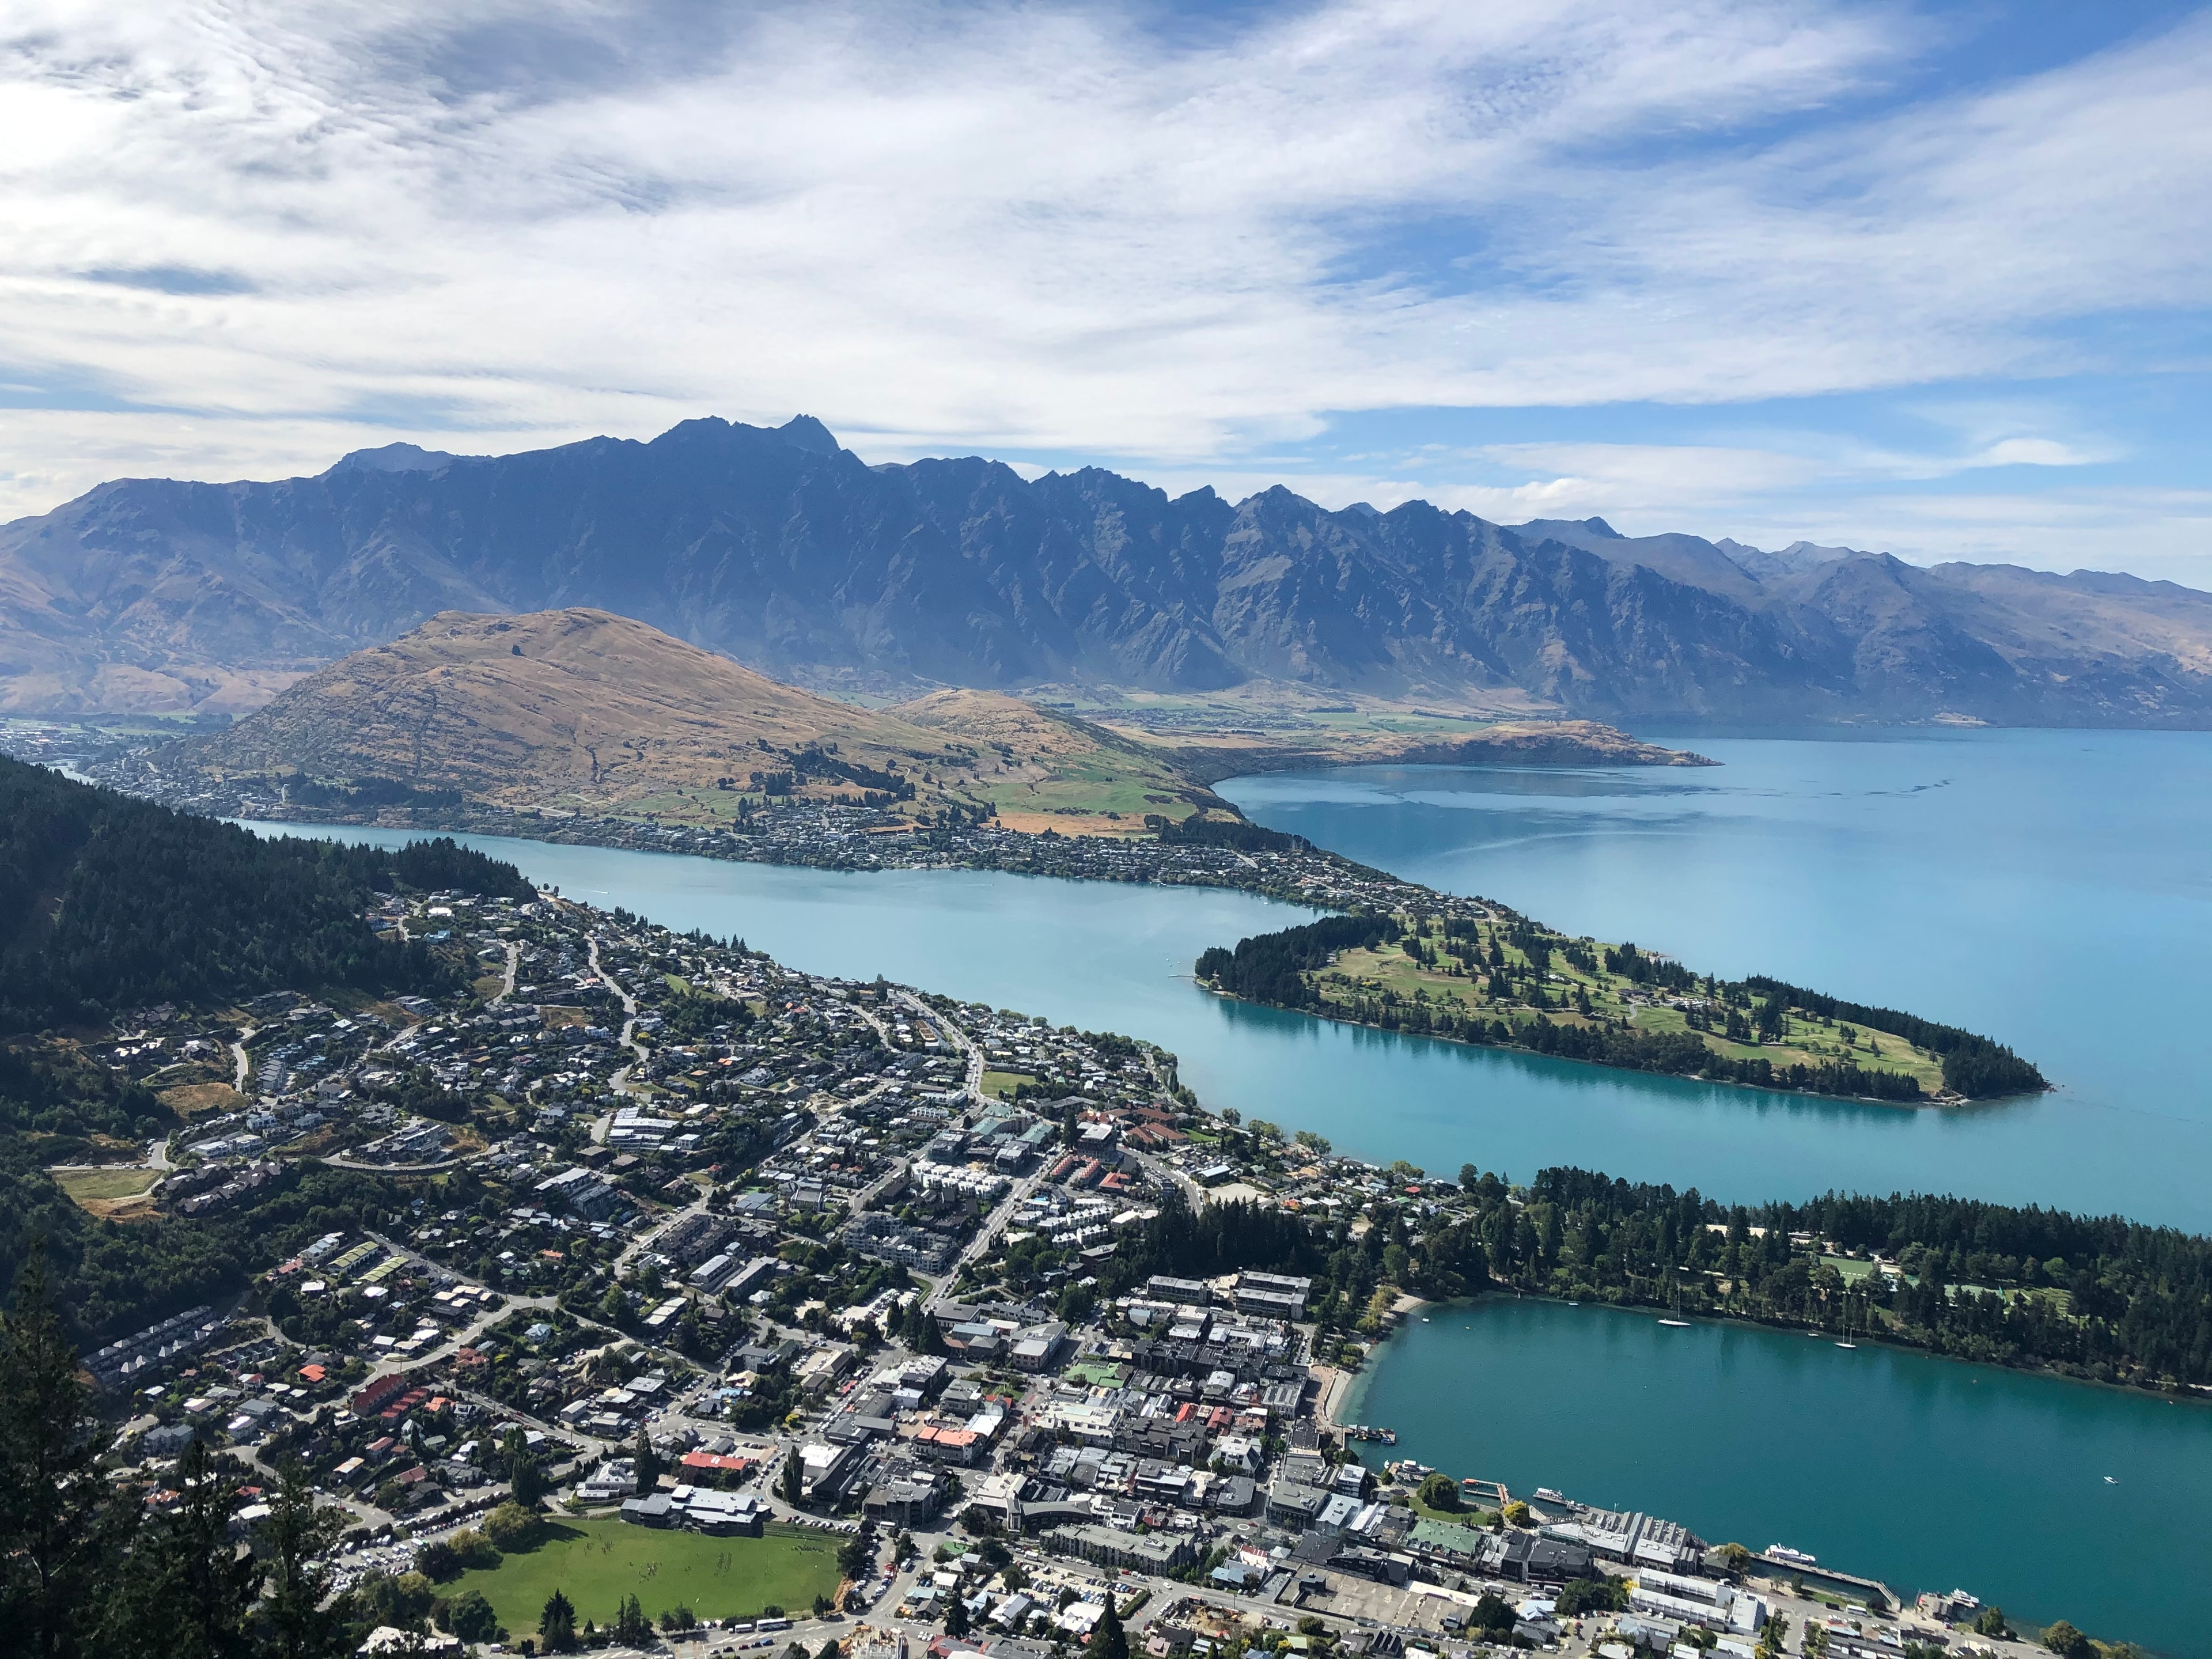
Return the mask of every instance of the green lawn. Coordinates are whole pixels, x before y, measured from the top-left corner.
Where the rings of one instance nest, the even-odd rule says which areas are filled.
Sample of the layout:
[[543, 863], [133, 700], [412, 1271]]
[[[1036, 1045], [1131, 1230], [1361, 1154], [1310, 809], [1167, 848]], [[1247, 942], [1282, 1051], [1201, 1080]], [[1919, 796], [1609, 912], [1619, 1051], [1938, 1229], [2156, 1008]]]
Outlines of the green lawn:
[[981, 1086], [984, 1092], [1003, 1100], [1011, 1100], [1017, 1088], [1021, 1085], [1036, 1083], [1038, 1079], [1032, 1074], [988, 1069], [981, 1078]]
[[64, 1169], [50, 1171], [56, 1181], [73, 1200], [118, 1200], [141, 1194], [150, 1188], [157, 1177], [156, 1172], [143, 1167], [126, 1166], [91, 1169]]
[[447, 1596], [477, 1589], [489, 1600], [500, 1620], [516, 1638], [536, 1631], [544, 1604], [556, 1587], [564, 1591], [576, 1608], [579, 1625], [587, 1618], [604, 1626], [611, 1624], [622, 1597], [635, 1593], [649, 1617], [683, 1604], [701, 1618], [751, 1617], [773, 1603], [797, 1615], [808, 1613], [817, 1595], [834, 1595], [840, 1577], [836, 1562], [839, 1537], [789, 1527], [770, 1526], [763, 1539], [727, 1538], [640, 1527], [609, 1518], [551, 1522], [537, 1548], [505, 1557], [496, 1568], [474, 1570], [441, 1589]]

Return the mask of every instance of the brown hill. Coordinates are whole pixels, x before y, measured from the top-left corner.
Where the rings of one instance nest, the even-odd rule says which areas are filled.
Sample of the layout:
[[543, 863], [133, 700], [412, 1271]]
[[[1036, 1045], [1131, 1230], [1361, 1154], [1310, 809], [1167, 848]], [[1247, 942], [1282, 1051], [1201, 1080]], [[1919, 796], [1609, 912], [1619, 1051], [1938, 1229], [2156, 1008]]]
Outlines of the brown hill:
[[630, 618], [577, 608], [506, 617], [445, 611], [394, 642], [358, 652], [292, 685], [267, 707], [227, 731], [162, 750], [162, 759], [218, 780], [301, 776], [307, 793], [331, 787], [355, 789], [365, 807], [448, 791], [475, 802], [596, 814], [648, 812], [675, 820], [725, 818], [766, 789], [809, 799], [873, 799], [921, 818], [1001, 802], [1023, 815], [1103, 818], [1121, 803], [1178, 817], [1216, 800], [1155, 754], [1094, 728], [994, 694], [946, 693], [894, 711], [865, 709], [783, 684]]

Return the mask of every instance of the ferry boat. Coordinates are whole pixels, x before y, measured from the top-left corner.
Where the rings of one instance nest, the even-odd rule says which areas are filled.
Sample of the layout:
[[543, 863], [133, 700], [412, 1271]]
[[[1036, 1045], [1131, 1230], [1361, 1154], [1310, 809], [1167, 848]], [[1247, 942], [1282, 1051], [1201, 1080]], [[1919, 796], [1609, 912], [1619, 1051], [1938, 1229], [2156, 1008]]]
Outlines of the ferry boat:
[[1817, 1558], [1813, 1554], [1776, 1543], [1770, 1545], [1765, 1553], [1769, 1560], [1800, 1567], [1810, 1567], [1817, 1565]]
[[1394, 1445], [1398, 1442], [1395, 1431], [1389, 1428], [1355, 1424], [1345, 1425], [1342, 1431], [1345, 1440]]
[[1545, 1487], [1540, 1487], [1535, 1490], [1534, 1496], [1539, 1500], [1557, 1504], [1565, 1504], [1568, 1501], [1563, 1493], [1554, 1489]]

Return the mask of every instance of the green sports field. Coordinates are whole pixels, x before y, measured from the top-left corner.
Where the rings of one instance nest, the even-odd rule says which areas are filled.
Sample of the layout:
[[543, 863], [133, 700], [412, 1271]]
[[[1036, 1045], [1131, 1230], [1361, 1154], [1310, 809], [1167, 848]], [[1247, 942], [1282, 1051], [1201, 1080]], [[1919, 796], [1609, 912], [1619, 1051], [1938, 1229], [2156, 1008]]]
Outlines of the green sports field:
[[477, 1589], [490, 1602], [499, 1620], [516, 1638], [536, 1631], [544, 1603], [558, 1587], [575, 1606], [579, 1627], [586, 1618], [604, 1626], [612, 1622], [622, 1598], [635, 1593], [649, 1618], [683, 1605], [702, 1618], [750, 1617], [772, 1603], [799, 1615], [809, 1611], [817, 1595], [834, 1595], [840, 1576], [835, 1561], [841, 1538], [801, 1528], [771, 1526], [763, 1539], [726, 1538], [641, 1527], [611, 1519], [554, 1522], [535, 1549], [506, 1556], [496, 1568], [474, 1570], [440, 1589], [448, 1597]]

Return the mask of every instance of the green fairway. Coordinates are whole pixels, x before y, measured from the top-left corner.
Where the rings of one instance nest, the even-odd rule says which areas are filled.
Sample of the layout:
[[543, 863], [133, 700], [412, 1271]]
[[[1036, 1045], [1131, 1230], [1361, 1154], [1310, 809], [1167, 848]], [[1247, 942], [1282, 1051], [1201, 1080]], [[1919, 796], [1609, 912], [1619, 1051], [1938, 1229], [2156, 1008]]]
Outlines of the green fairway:
[[504, 1626], [516, 1637], [535, 1632], [545, 1601], [557, 1587], [574, 1603], [579, 1627], [586, 1618], [604, 1627], [612, 1622], [622, 1598], [634, 1593], [652, 1619], [682, 1604], [701, 1618], [750, 1617], [771, 1604], [803, 1616], [818, 1595], [834, 1595], [840, 1579], [836, 1560], [840, 1538], [801, 1528], [771, 1526], [763, 1539], [727, 1538], [641, 1527], [609, 1518], [551, 1522], [543, 1542], [532, 1550], [506, 1556], [497, 1567], [470, 1571], [440, 1591], [449, 1597], [473, 1589], [483, 1593]]

